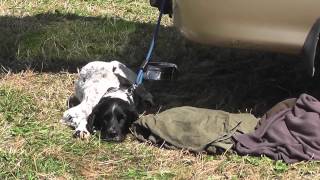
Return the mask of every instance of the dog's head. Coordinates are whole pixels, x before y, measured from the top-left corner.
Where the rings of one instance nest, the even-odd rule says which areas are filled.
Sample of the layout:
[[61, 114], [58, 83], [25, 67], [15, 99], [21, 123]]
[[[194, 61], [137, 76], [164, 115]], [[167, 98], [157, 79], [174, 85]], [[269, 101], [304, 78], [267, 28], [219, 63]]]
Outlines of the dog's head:
[[130, 92], [131, 91], [132, 83], [122, 76], [118, 76], [120, 87], [118, 93], [124, 93], [125, 96], [132, 97], [133, 102], [130, 102], [130, 98], [126, 101], [122, 99], [113, 97], [103, 97], [99, 102], [93, 109], [87, 120], [87, 128], [90, 133], [93, 133], [94, 130], [98, 130], [101, 131], [101, 137], [103, 140], [120, 142], [124, 140], [129, 130], [130, 125], [137, 119], [140, 113], [141, 113], [149, 107], [153, 105], [153, 99], [152, 95], [143, 88], [143, 86], [139, 86]]
[[138, 114], [134, 107], [127, 102], [121, 99], [117, 98], [107, 97], [103, 97], [100, 101], [94, 108], [92, 112], [88, 118], [87, 128], [90, 133], [93, 133], [93, 129], [101, 131], [101, 139], [108, 141], [112, 141], [119, 142], [124, 141], [125, 137], [129, 130], [129, 126], [138, 118]]

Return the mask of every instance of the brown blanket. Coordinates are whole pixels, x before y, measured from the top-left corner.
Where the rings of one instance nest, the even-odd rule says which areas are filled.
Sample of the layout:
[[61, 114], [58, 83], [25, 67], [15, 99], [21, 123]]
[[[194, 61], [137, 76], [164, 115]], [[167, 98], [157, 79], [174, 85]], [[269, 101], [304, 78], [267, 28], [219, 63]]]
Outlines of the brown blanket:
[[256, 128], [255, 132], [248, 134], [239, 134], [232, 136], [236, 142], [234, 149], [241, 155], [265, 155], [277, 160], [283, 160], [288, 163], [291, 163], [303, 160], [320, 160], [320, 102], [312, 96], [303, 93], [297, 100], [291, 99], [280, 103], [273, 108], [262, 118]]

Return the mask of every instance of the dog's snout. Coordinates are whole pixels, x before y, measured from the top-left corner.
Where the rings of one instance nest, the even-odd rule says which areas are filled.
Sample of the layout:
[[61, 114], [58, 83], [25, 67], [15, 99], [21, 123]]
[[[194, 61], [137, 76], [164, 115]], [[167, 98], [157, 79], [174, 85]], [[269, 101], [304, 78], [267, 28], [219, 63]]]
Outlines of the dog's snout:
[[107, 132], [109, 135], [113, 137], [117, 135], [117, 132], [114, 127], [110, 127], [112, 128], [109, 128]]

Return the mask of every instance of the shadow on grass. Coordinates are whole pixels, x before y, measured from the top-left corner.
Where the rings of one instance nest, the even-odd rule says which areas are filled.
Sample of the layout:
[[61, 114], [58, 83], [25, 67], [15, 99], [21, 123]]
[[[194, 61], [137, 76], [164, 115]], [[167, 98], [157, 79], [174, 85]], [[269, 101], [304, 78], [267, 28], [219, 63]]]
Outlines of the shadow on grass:
[[[303, 72], [299, 63], [300, 58], [272, 53], [233, 49], [208, 47], [190, 42], [181, 37], [179, 33], [172, 27], [161, 28], [158, 44], [153, 57], [156, 62], [161, 60], [176, 63], [180, 69], [180, 75], [176, 81], [168, 82], [146, 82], [145, 84], [155, 96], [157, 102], [163, 105], [163, 109], [175, 106], [188, 105], [209, 108], [226, 110], [231, 112], [248, 111], [260, 115], [277, 102], [289, 97], [296, 97], [303, 92], [311, 93], [316, 87], [311, 81], [302, 76]], [[12, 17], [0, 17], [0, 62], [2, 66], [17, 71], [30, 67], [36, 71], [45, 72], [58, 72], [62, 70], [75, 72], [77, 67], [80, 67], [90, 61], [97, 60], [103, 60], [107, 61], [116, 59], [136, 70], [144, 58], [150, 41], [154, 25], [125, 21], [119, 18], [109, 17], [83, 17], [71, 14], [67, 15], [56, 14], [40, 14], [36, 16], [20, 18]]]

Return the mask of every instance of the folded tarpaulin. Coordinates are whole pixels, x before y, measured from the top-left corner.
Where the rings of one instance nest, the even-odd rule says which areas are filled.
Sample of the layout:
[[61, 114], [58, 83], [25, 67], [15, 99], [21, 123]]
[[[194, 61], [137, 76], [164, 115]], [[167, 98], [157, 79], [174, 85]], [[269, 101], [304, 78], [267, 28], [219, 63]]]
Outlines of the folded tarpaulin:
[[293, 99], [287, 100], [278, 104], [268, 113], [262, 118], [260, 120], [254, 132], [249, 134], [237, 134], [233, 136], [236, 142], [235, 149], [240, 155], [253, 155], [257, 156], [264, 155], [276, 160], [283, 160], [288, 163], [291, 163], [304, 160], [320, 160], [320, 102], [312, 96], [303, 93], [299, 98], [295, 100]]
[[172, 149], [185, 149], [196, 152], [206, 151], [211, 154], [221, 153], [229, 149], [234, 145], [231, 136], [237, 134], [249, 133], [253, 131], [258, 121], [253, 115], [246, 113], [240, 114], [234, 114], [218, 110], [212, 110], [187, 106], [183, 107], [179, 107], [170, 109], [155, 115], [149, 115], [143, 116], [132, 124], [132, 132], [140, 141], [149, 141], [160, 146]]

